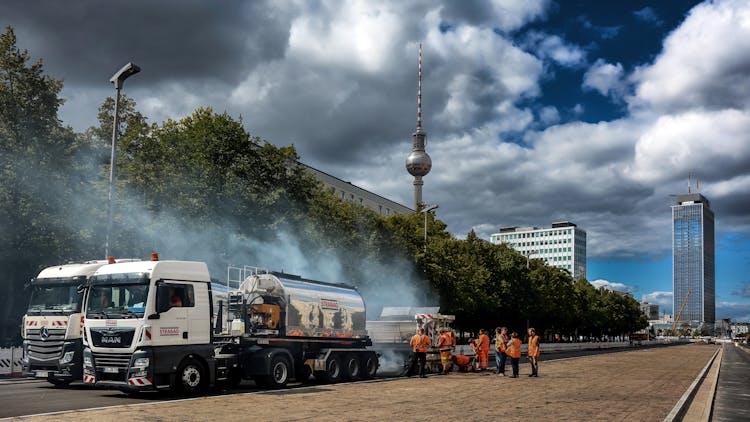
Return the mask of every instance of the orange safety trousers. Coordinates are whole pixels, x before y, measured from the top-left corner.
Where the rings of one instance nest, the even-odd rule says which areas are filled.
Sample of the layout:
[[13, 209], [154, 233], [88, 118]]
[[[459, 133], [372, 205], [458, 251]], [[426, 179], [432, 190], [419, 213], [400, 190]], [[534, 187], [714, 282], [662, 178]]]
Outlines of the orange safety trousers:
[[483, 370], [489, 369], [488, 368], [488, 357], [489, 351], [487, 350], [480, 349], [478, 352], [479, 364], [479, 368]]
[[445, 351], [441, 350], [440, 352], [441, 360], [444, 370], [446, 370], [450, 367], [451, 363], [451, 353], [450, 349]]

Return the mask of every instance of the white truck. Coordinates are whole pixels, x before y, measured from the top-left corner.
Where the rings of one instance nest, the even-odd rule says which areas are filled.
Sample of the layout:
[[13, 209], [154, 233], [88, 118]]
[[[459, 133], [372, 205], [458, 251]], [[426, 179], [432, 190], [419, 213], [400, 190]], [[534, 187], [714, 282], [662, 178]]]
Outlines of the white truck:
[[[355, 288], [309, 280], [287, 274], [262, 271], [248, 267], [229, 269], [226, 284], [213, 283], [205, 262], [161, 261], [156, 256], [151, 260], [103, 266], [91, 277], [86, 312], [87, 347], [84, 351], [84, 382], [128, 392], [162, 389], [171, 389], [190, 394], [197, 393], [212, 385], [233, 386], [243, 379], [251, 379], [261, 386], [280, 388], [292, 379], [305, 382], [312, 375], [324, 382], [373, 378], [378, 368], [377, 353], [366, 348], [371, 343], [365, 329], [365, 305]], [[241, 275], [233, 283], [229, 278], [233, 269]]]
[[78, 263], [73, 263], [46, 268], [30, 281], [31, 295], [28, 309], [22, 320], [23, 356], [23, 366], [25, 374], [44, 379], [57, 386], [64, 386], [73, 381], [82, 379], [82, 340], [84, 317], [82, 310], [85, 294], [85, 287], [88, 277], [101, 267], [109, 263], [105, 259]]

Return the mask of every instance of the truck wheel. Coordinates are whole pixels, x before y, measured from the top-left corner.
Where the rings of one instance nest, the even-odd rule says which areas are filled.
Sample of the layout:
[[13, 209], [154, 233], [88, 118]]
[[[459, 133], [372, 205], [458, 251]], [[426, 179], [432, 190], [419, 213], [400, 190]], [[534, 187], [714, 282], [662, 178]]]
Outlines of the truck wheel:
[[176, 372], [172, 388], [177, 392], [190, 395], [199, 393], [204, 389], [206, 382], [206, 373], [202, 365], [196, 360], [191, 358], [187, 358], [181, 363]]
[[326, 370], [322, 371], [315, 371], [315, 377], [320, 381], [326, 383], [335, 383], [341, 381], [342, 377], [342, 367], [341, 358], [336, 354], [331, 354], [328, 359], [326, 363]]
[[377, 371], [379, 365], [378, 358], [376, 354], [372, 352], [368, 352], [363, 356], [362, 365], [362, 369], [361, 373], [362, 379], [370, 379], [374, 378]]
[[275, 355], [271, 361], [270, 373], [262, 384], [271, 388], [282, 388], [286, 386], [291, 374], [291, 366], [289, 361], [284, 355]]
[[346, 379], [354, 381], [359, 380], [361, 376], [361, 366], [359, 357], [352, 353], [350, 353], [345, 356], [344, 361], [344, 374]]

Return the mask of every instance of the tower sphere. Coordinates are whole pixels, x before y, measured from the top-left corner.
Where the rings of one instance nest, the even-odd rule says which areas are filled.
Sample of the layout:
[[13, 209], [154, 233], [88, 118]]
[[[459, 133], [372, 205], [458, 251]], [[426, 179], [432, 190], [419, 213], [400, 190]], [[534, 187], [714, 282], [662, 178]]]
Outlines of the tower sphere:
[[413, 176], [424, 176], [430, 172], [432, 163], [430, 156], [426, 152], [422, 151], [412, 151], [409, 155], [406, 160], [406, 168], [409, 173]]

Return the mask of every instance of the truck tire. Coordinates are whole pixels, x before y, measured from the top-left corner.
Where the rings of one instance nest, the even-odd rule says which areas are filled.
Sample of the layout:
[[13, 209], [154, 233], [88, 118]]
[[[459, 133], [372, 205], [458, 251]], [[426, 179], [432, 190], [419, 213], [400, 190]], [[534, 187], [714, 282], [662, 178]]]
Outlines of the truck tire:
[[179, 366], [175, 375], [172, 387], [176, 392], [188, 395], [194, 395], [204, 390], [207, 382], [206, 372], [203, 366], [196, 360], [192, 358], [185, 358]]
[[343, 362], [344, 362], [343, 368], [344, 370], [344, 378], [352, 381], [356, 381], [360, 379], [362, 375], [362, 368], [361, 364], [360, 359], [356, 354], [352, 353], [348, 353], [344, 358]]
[[371, 379], [375, 377], [379, 364], [377, 355], [373, 352], [367, 352], [362, 356], [361, 375], [362, 379]]
[[270, 368], [270, 374], [264, 377], [265, 379], [261, 383], [264, 387], [277, 388], [275, 389], [282, 388], [286, 386], [291, 376], [291, 365], [286, 356], [278, 354], [272, 358]]
[[343, 370], [340, 355], [333, 353], [328, 357], [326, 364], [326, 369], [323, 371], [315, 371], [315, 375], [316, 379], [324, 383], [335, 383], [341, 381], [343, 373]]

